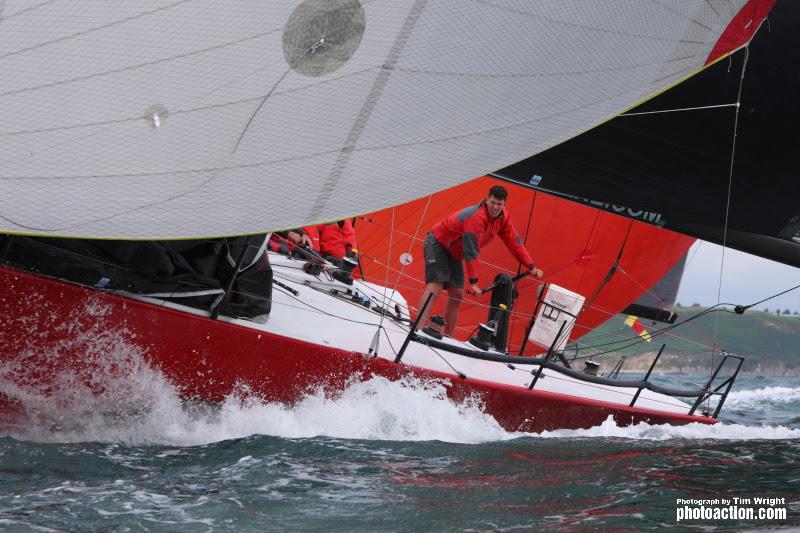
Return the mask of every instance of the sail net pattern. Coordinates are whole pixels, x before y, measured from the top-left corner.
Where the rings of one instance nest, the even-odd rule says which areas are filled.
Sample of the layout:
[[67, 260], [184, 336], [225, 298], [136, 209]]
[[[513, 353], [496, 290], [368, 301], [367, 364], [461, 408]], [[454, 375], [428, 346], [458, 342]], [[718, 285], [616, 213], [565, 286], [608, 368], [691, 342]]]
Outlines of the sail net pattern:
[[659, 2], [654, 0], [587, 2], [576, 0], [468, 0], [463, 2], [378, 0], [223, 1], [175, 0], [44, 2], [7, 0], [0, 8], [0, 231], [36, 235], [148, 239], [181, 238], [254, 233], [341, 218], [410, 200], [508, 165], [575, 136], [699, 70], [731, 22], [748, 2], [744, 0]]

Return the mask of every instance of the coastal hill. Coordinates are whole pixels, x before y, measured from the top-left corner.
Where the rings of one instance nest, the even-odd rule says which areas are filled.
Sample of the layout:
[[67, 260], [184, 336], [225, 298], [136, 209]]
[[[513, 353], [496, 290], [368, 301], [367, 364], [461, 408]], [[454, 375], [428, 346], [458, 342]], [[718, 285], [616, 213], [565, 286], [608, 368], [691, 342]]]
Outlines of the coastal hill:
[[[711, 312], [691, 319], [706, 309], [696, 306], [676, 308], [679, 315], [676, 324], [685, 321], [682, 325], [660, 334], [658, 332], [669, 328], [669, 325], [640, 319], [643, 327], [654, 336], [651, 342], [636, 342], [642, 339], [625, 323], [626, 315], [618, 315], [578, 341], [578, 356], [584, 356], [603, 353], [592, 358], [602, 364], [602, 372], [607, 372], [622, 355], [626, 357], [623, 371], [646, 370], [661, 345], [667, 345], [657, 367], [659, 372], [707, 373], [711, 364], [714, 339], [719, 347], [731, 353], [746, 357], [741, 371], [748, 374], [777, 375], [800, 375], [800, 315], [749, 310], [740, 316], [731, 311]], [[713, 357], [716, 364], [720, 357], [718, 351]], [[567, 350], [567, 356], [571, 357], [575, 350]]]

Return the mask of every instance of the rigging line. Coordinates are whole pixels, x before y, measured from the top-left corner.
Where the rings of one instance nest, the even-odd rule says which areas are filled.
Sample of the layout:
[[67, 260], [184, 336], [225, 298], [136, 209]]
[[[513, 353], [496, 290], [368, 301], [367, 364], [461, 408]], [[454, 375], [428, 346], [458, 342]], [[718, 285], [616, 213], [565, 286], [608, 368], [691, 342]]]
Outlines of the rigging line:
[[[590, 388], [595, 389], [614, 392], [625, 396], [632, 397], [634, 394], [633, 389], [627, 390], [619, 390], [616, 388], [609, 388], [613, 385], [604, 385], [581, 381], [580, 385]], [[569, 378], [560, 374], [556, 371], [556, 372], [544, 374], [548, 379], [552, 379], [566, 383], [576, 383], [575, 378]], [[677, 407], [687, 407], [687, 405], [683, 403], [673, 403], [669, 401], [652, 398], [646, 398], [650, 401], [672, 406]], [[530, 376], [531, 371], [515, 366], [512, 370], [515, 372], [520, 372], [529, 376]]]
[[[720, 263], [717, 302], [719, 304], [721, 297], [721, 292], [723, 280], [724, 266], [727, 243], [727, 237], [732, 188], [732, 182], [734, 169], [736, 144], [741, 98], [744, 78], [749, 57], [749, 42], [745, 47], [743, 62], [738, 89], [736, 102], [737, 104], [735, 113], [732, 137], [731, 153], [729, 165], [729, 177], [724, 217], [722, 247], [722, 253]], [[718, 335], [718, 316], [715, 316], [714, 327], [714, 346], [717, 347]], [[716, 352], [712, 352], [712, 363], [710, 371], [710, 376], [713, 371], [713, 365]]]
[[278, 86], [288, 74], [291, 70], [291, 68], [287, 68], [281, 77], [276, 82], [270, 90], [261, 100], [255, 111], [253, 112], [241, 133], [237, 141], [233, 150], [233, 153], [235, 153], [253, 121], [269, 97], [271, 96]]
[[[538, 192], [534, 190], [531, 202], [531, 206], [529, 212], [528, 220], [527, 222], [525, 236], [523, 241], [523, 245], [527, 247], [527, 242], [529, 235], [531, 225], [532, 217], [535, 207], [536, 200]], [[521, 271], [521, 264], [518, 264], [517, 268], [516, 275], [519, 275]]]
[[[533, 189], [533, 196], [532, 196], [528, 219], [526, 227], [525, 236], [523, 241], [523, 245], [527, 250], [527, 243], [529, 236], [531, 225], [533, 212], [534, 212], [536, 200], [539, 192]], [[515, 315], [517, 313], [512, 311], [509, 315], [507, 323], [508, 340], [516, 333], [515, 328], [517, 321]], [[522, 267], [521, 263], [518, 263], [516, 273], [516, 277], [521, 273]], [[474, 335], [471, 332], [470, 338]], [[514, 299], [512, 296], [512, 304]]]
[[630, 113], [625, 113], [618, 116], [620, 117], [624, 117], [642, 115], [659, 114], [676, 112], [689, 111], [712, 109], [731, 107], [738, 107], [740, 103], [719, 104], [715, 105], [692, 107], [680, 108], [665, 110], [660, 110], [640, 112]]
[[337, 315], [331, 312], [320, 309], [276, 286], [276, 290], [283, 293], [302, 304], [305, 307], [299, 306], [293, 306], [286, 303], [272, 301], [276, 304], [307, 311], [310, 309], [317, 313], [330, 317], [339, 319], [348, 322], [370, 326], [374, 326], [374, 322], [368, 322], [357, 320], [343, 316]]
[[[418, 224], [414, 234], [411, 238], [408, 249], [407, 249], [406, 253], [410, 254], [411, 248], [417, 240], [419, 240], [418, 236], [422, 223], [426, 216], [432, 200], [432, 194], [429, 194], [424, 208], [420, 216]], [[396, 292], [397, 287], [403, 275], [403, 272], [406, 266], [405, 264], [401, 263], [401, 267], [398, 273], [393, 290]], [[392, 218], [392, 225], [390, 239], [395, 230], [394, 225], [394, 211], [393, 209]], [[390, 267], [391, 259], [390, 254], [387, 258], [387, 268]], [[388, 275], [388, 268], [387, 270], [387, 277]]]
[[[584, 349], [596, 350], [600, 347], [607, 346], [611, 346], [615, 344], [621, 345], [609, 348], [605, 351], [582, 356], [575, 356], [574, 359], [583, 359], [613, 353], [617, 353], [621, 351], [648, 342], [643, 339], [634, 339], [628, 338], [602, 344], [592, 345], [575, 342]], [[665, 329], [658, 332], [651, 333], [651, 337], [662, 334], [682, 341], [688, 344], [692, 344], [704, 348], [703, 353], [713, 353], [714, 347], [703, 343], [691, 338], [673, 333], [670, 329]], [[714, 312], [731, 312], [727, 310], [718, 310]], [[630, 344], [621, 344], [625, 342]]]
[[[731, 313], [731, 311], [723, 309], [717, 309], [712, 311], [713, 307], [682, 322], [655, 332], [651, 333], [651, 337], [655, 337], [663, 334], [680, 339], [688, 343], [696, 345], [705, 348], [712, 353], [712, 368], [714, 361], [714, 353], [715, 347], [706, 345], [696, 340], [681, 336], [676, 335], [670, 331], [676, 328], [680, 325], [711, 312], [724, 312]], [[585, 356], [575, 357], [575, 359], [580, 359], [617, 352], [646, 342], [644, 339], [630, 339], [628, 344], [613, 347], [605, 351]], [[599, 347], [610, 346], [624, 342], [621, 340], [595, 345], [590, 345], [582, 344], [585, 349], [598, 349]]]
[[705, 241], [698, 239], [696, 241], [696, 245], [692, 251], [690, 257], [687, 252], [687, 260], [685, 264], [685, 268], [688, 268], [697, 254], [700, 248], [701, 248]]
[[764, 302], [782, 295], [797, 289], [800, 288], [800, 284], [795, 286], [781, 292], [768, 297], [764, 299], [749, 305], [743, 307], [747, 309]]
[[428, 348], [436, 354], [441, 360], [445, 362], [446, 365], [450, 367], [453, 372], [459, 377], [466, 378], [466, 374], [462, 372], [457, 369], [437, 350], [431, 346], [423, 343]]
[[[513, 270], [507, 268], [500, 265], [494, 264], [484, 260], [482, 260], [479, 255], [478, 260], [479, 264], [488, 266], [494, 269], [509, 272], [513, 272]], [[416, 234], [414, 235], [404, 232], [400, 230], [396, 230], [401, 236], [410, 237], [412, 240], [412, 244], [417, 241], [419, 242], [423, 242], [423, 239], [419, 238]], [[374, 262], [379, 262], [377, 260], [373, 258]], [[410, 247], [408, 251], [410, 252]]]
[[[575, 264], [578, 259], [574, 259], [560, 266], [544, 276], [545, 279], [554, 276], [563, 270]], [[612, 317], [617, 314], [606, 309], [585, 303], [584, 308], [589, 308], [608, 317]], [[372, 260], [372, 262], [376, 263], [395, 272], [400, 272], [400, 270], [390, 266], [369, 255], [364, 255]], [[489, 308], [490, 306], [476, 301], [463, 299], [466, 304], [471, 306]], [[402, 284], [398, 282], [394, 288], [416, 289], [417, 285]], [[524, 317], [526, 319], [530, 316], [520, 312], [516, 312], [512, 311], [512, 317], [519, 319]], [[411, 279], [419, 284], [423, 284], [423, 280], [416, 278]], [[580, 324], [576, 324], [575, 328], [587, 328]], [[500, 269], [502, 267], [497, 267], [489, 263], [482, 262], [482, 264], [486, 264]], [[525, 285], [521, 290], [523, 290], [529, 285]], [[534, 283], [540, 283], [538, 280]], [[378, 292], [374, 289], [370, 289], [376, 292]], [[524, 279], [521, 283], [525, 283]]]
[[591, 307], [594, 301], [599, 295], [600, 293], [610, 281], [618, 268], [625, 248], [629, 238], [634, 221], [630, 220], [624, 239], [619, 249], [616, 259], [609, 269], [605, 277], [589, 299], [587, 299], [584, 308]]
[[[302, 285], [325, 295], [330, 296], [343, 303], [360, 310], [371, 313], [373, 315], [379, 315], [379, 313], [372, 309], [363, 307], [362, 305], [348, 298], [343, 294], [338, 295], [338, 296], [330, 294], [327, 289], [319, 287], [313, 284], [307, 285]], [[374, 322], [361, 322], [349, 319], [324, 311], [320, 311], [334, 317], [372, 326], [377, 324]], [[292, 281], [297, 283], [297, 281], [287, 277], [277, 275], [275, 276], [288, 281]], [[392, 317], [392, 320], [396, 322], [400, 321], [402, 319], [396, 317]], [[298, 299], [302, 303], [316, 309], [305, 302]], [[380, 313], [381, 318], [385, 317], [385, 313]], [[371, 299], [371, 301], [378, 303], [377, 300]], [[401, 330], [403, 334], [408, 333], [404, 330]], [[379, 328], [386, 330], [385, 326]]]
[[[417, 284], [401, 284], [399, 281], [395, 284], [394, 289], [400, 288], [413, 290], [418, 288], [419, 285], [424, 285], [423, 280], [416, 278], [410, 278]], [[401, 272], [401, 270], [391, 267], [371, 256], [366, 255], [363, 257], [368, 257], [375, 263], [394, 272]], [[488, 308], [491, 306], [472, 300], [464, 300], [465, 304], [480, 307]], [[512, 316], [519, 318], [528, 317], [524, 313], [512, 311]], [[376, 288], [364, 287], [374, 292], [379, 293], [379, 292]], [[575, 262], [573, 261], [561, 267], [560, 270]], [[606, 313], [607, 314], [612, 315], [612, 313]], [[602, 312], [606, 311], [600, 310]]]
[[[621, 272], [625, 275], [636, 285], [644, 290], [646, 294], [653, 298], [656, 302], [666, 307], [666, 303], [656, 294], [651, 290], [642, 284], [637, 280], [629, 273], [620, 267], [619, 270]], [[693, 325], [691, 326], [696, 327], [697, 333], [702, 337], [709, 341], [713, 342], [702, 330], [702, 329]]]
[[595, 218], [592, 224], [592, 226], [585, 242], [584, 246], [584, 250], [587, 250], [593, 236], [599, 220], [600, 216], [600, 210], [595, 210]]
[[[651, 338], [668, 332], [686, 323], [694, 320], [712, 312], [720, 312], [724, 311], [729, 312], [731, 311], [715, 308], [725, 305], [733, 305], [731, 304], [717, 304], [694, 315], [684, 320], [657, 330], [650, 331]], [[585, 345], [586, 347], [591, 348], [609, 346], [626, 342], [631, 339], [626, 340], [621, 340], [593, 345]], [[636, 343], [647, 342], [642, 339], [636, 339], [635, 345]], [[702, 346], [709, 347], [701, 343], [694, 341], [694, 343]]]
[[[393, 344], [386, 328], [381, 328], [383, 331], [389, 345], [392, 351], [394, 356], [396, 357], [398, 353]], [[375, 354], [376, 358], [378, 355], [376, 352]]]
[[618, 266], [618, 270], [625, 275], [636, 285], [643, 290], [645, 294], [649, 296], [658, 304], [664, 306], [668, 306], [667, 302], [661, 299], [660, 295], [651, 290], [652, 287], [649, 288], [641, 283], [623, 268]]
[[[375, 334], [379, 334], [380, 329], [382, 329], [385, 316], [386, 296], [388, 285], [389, 270], [387, 267], [385, 275], [381, 307], [381, 318], [378, 325], [378, 332]], [[391, 226], [388, 243], [387, 258], [390, 259], [392, 251], [393, 237], [394, 232], [393, 229], [395, 225], [396, 206], [392, 207]], [[393, 299], [396, 292], [396, 283], [393, 292]], [[398, 280], [399, 282], [399, 275]]]
[[[577, 262], [576, 258], [554, 269], [544, 276], [545, 279], [554, 276], [563, 270], [573, 265]], [[606, 309], [592, 305], [589, 303], [584, 303], [584, 309], [589, 308], [604, 315], [611, 317], [617, 314]], [[402, 272], [402, 271], [388, 265], [376, 258], [367, 254], [363, 254], [363, 257], [369, 258], [372, 262], [396, 272]], [[488, 308], [490, 306], [471, 300], [465, 300], [463, 301], [469, 305]], [[394, 289], [399, 288], [415, 289], [416, 285], [400, 284], [399, 279]], [[501, 270], [505, 270], [505, 268], [485, 261], [479, 260], [483, 264]], [[513, 316], [519, 317], [526, 316], [521, 313], [512, 312]], [[419, 284], [423, 283], [422, 279], [414, 278], [410, 278]], [[398, 230], [399, 233], [405, 236], [413, 237], [409, 234]], [[584, 328], [586, 327], [576, 323], [576, 328]], [[524, 279], [521, 283], [528, 283]], [[538, 281], [530, 283], [542, 283]], [[527, 285], [521, 289], [526, 289]]]

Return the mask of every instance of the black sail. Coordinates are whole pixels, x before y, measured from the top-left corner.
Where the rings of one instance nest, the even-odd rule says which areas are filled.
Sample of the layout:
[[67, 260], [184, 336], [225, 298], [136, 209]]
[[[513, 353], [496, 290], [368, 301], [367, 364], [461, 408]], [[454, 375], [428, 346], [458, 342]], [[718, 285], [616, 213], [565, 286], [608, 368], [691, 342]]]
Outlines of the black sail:
[[[495, 175], [544, 191], [695, 237], [798, 267], [800, 264], [800, 104], [800, 2], [780, 0], [747, 49], [743, 49], [623, 115], [547, 151], [498, 171]], [[738, 120], [735, 104], [744, 69]], [[701, 109], [645, 114], [640, 113], [687, 108]]]

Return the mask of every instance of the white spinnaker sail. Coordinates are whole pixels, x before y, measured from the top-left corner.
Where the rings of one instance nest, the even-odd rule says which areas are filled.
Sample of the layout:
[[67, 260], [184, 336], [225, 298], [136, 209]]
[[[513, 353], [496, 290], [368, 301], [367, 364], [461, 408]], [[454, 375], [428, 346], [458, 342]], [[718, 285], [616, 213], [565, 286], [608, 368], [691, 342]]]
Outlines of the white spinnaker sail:
[[242, 234], [296, 226], [375, 210], [440, 190], [510, 164], [573, 137], [698, 70], [745, 0], [607, 0], [599, 3], [582, 0], [304, 0], [138, 0], [132, 3], [115, 0], [4, 0], [0, 10], [0, 232], [114, 238], [171, 238]]

